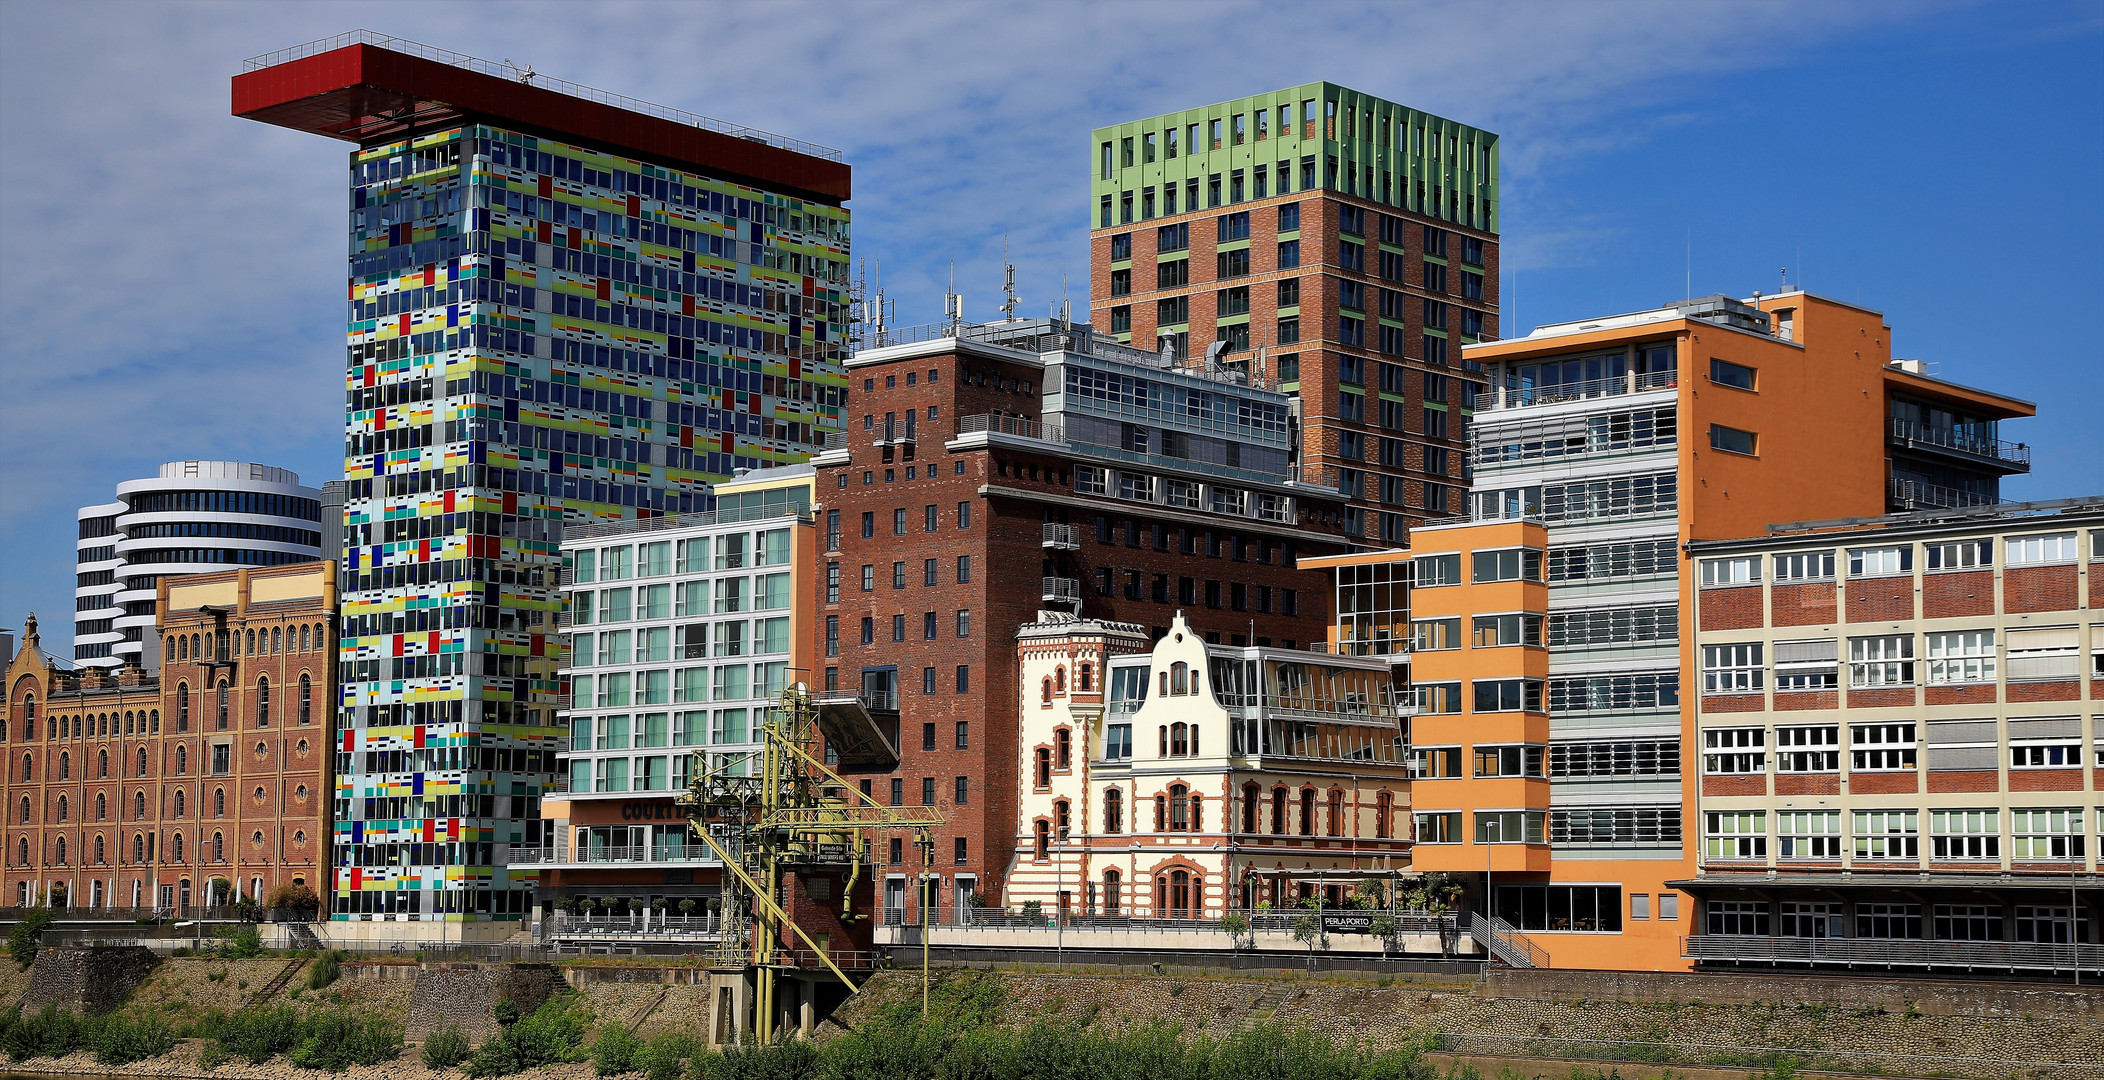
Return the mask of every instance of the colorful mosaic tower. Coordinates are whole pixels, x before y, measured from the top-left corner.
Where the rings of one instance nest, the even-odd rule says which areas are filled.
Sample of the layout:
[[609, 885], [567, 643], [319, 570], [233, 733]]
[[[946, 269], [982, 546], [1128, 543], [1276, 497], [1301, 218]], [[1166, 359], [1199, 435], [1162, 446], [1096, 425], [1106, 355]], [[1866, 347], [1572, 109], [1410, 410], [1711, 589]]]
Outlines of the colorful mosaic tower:
[[553, 788], [562, 654], [559, 546], [565, 522], [646, 517], [710, 509], [711, 485], [736, 469], [805, 461], [841, 423], [849, 171], [834, 152], [553, 82], [409, 43], [356, 34], [257, 59], [234, 81], [235, 114], [357, 142], [351, 161], [342, 680], [336, 762], [334, 920], [490, 925], [421, 928], [413, 936], [488, 936], [529, 912], [536, 871], [501, 865], [507, 845], [540, 842], [540, 798]]

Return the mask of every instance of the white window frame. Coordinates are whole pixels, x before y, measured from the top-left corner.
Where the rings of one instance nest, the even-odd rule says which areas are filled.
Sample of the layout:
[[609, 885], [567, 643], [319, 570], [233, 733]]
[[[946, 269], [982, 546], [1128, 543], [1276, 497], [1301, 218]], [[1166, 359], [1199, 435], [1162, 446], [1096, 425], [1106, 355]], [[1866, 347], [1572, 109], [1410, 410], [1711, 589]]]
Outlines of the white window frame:
[[2017, 862], [2062, 862], [2083, 860], [2085, 844], [2083, 808], [2023, 807], [2011, 809], [2011, 860]]
[[1930, 810], [1931, 861], [1958, 862], [1999, 862], [2001, 850], [2001, 828], [1999, 807], [1934, 809]]
[[1884, 862], [1919, 861], [1919, 811], [1911, 808], [1859, 809], [1852, 812], [1852, 838], [1853, 860]]
[[[2080, 626], [2061, 627], [2028, 627], [2007, 629], [2003, 640], [2006, 662], [2005, 681], [2066, 681], [2080, 678]], [[2048, 640], [2048, 635], [2063, 637], [2058, 643], [2036, 644]]]
[[1703, 694], [1757, 693], [1765, 687], [1765, 648], [1762, 642], [1740, 642], [1703, 645]]
[[1812, 692], [1838, 689], [1839, 683], [1839, 641], [1834, 638], [1774, 642], [1773, 649], [1775, 689], [1779, 692]]
[[1705, 587], [1723, 587], [1756, 584], [1761, 580], [1760, 556], [1742, 556], [1701, 560], [1701, 585]]
[[1764, 775], [1766, 771], [1767, 728], [1762, 727], [1727, 727], [1703, 729], [1703, 770], [1705, 775]]
[[1918, 767], [1919, 725], [1912, 721], [1849, 724], [1850, 772], [1900, 772], [1915, 771]]
[[1926, 572], [1939, 572], [1959, 570], [1983, 570], [1992, 568], [1992, 539], [1977, 539], [1925, 544], [1925, 557], [1924, 568]]
[[1854, 689], [1914, 686], [1916, 677], [1914, 639], [1911, 633], [1903, 634], [1854, 637], [1849, 638], [1850, 664], [1850, 687]]
[[1777, 858], [1794, 862], [1815, 861], [1839, 861], [1846, 845], [1842, 830], [1842, 816], [1840, 810], [1776, 810], [1775, 827]]
[[1745, 861], [1766, 860], [1768, 848], [1767, 811], [1763, 810], [1704, 811], [1703, 856], [1705, 860]]
[[2005, 538], [2005, 567], [2074, 563], [2080, 555], [2075, 532], [2069, 532]]
[[2035, 738], [2013, 739], [2009, 740], [2009, 765], [2012, 770], [2081, 768], [2084, 764], [2083, 747], [2078, 735], [2054, 738]]
[[1839, 771], [1840, 738], [1838, 724], [1778, 726], [1775, 732], [1775, 756], [1778, 773], [1834, 773]]
[[1775, 584], [1821, 581], [1832, 581], [1835, 577], [1835, 553], [1831, 550], [1773, 555], [1773, 580]]
[[1990, 682], [1996, 679], [1996, 631], [1991, 628], [1974, 630], [1933, 631], [1925, 634], [1926, 684], [1943, 685]]
[[1912, 545], [1849, 549], [1849, 577], [1895, 576], [1912, 573]]

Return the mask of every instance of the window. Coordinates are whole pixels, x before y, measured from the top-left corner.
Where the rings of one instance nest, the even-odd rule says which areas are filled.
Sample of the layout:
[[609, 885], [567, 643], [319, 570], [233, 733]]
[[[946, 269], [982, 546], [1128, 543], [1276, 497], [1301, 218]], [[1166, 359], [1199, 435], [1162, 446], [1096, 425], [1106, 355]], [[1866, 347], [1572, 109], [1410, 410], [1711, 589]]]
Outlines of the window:
[[1780, 935], [1786, 937], [1821, 938], [1843, 936], [1843, 923], [1840, 913], [1840, 905], [1835, 903], [1786, 901], [1780, 905]]
[[1537, 679], [1475, 680], [1473, 711], [1477, 713], [1513, 712], [1542, 712], [1542, 681]]
[[1757, 642], [1703, 646], [1703, 690], [1705, 694], [1757, 692], [1764, 687], [1763, 645]]
[[1991, 808], [1978, 809], [1931, 810], [1932, 859], [1939, 861], [1998, 861], [2000, 857], [1999, 809]]
[[1189, 245], [1188, 223], [1178, 223], [1159, 227], [1157, 231], [1157, 252], [1164, 253], [1187, 249]]
[[1680, 770], [1679, 741], [1674, 739], [1636, 741], [1554, 742], [1549, 749], [1549, 776], [1568, 779], [1677, 775]]
[[1933, 909], [1932, 929], [1935, 939], [1962, 941], [1999, 941], [2004, 939], [2004, 909], [1998, 905], [1936, 905]]
[[1478, 551], [1473, 553], [1473, 581], [1479, 583], [1523, 580], [1541, 582], [1541, 565], [1543, 553], [1540, 549], [1505, 549], [1494, 551]]
[[1765, 728], [1715, 728], [1704, 731], [1704, 773], [1712, 775], [1760, 774], [1766, 771]]
[[1803, 811], [1786, 810], [1777, 812], [1776, 829], [1779, 860], [1820, 860], [1839, 859], [1842, 854], [1841, 815], [1839, 811]]
[[1543, 747], [1538, 745], [1485, 746], [1478, 744], [1474, 750], [1474, 775], [1479, 778], [1502, 777], [1543, 777]]
[[1949, 570], [1989, 568], [1992, 564], [1992, 541], [1985, 540], [1930, 544], [1925, 547], [1925, 570]]
[[1838, 643], [1836, 639], [1817, 640], [1775, 642], [1775, 686], [1778, 691], [1814, 691], [1835, 689], [1838, 685]]
[[1546, 812], [1537, 810], [1474, 811], [1474, 837], [1477, 844], [1538, 844], [1546, 842], [1545, 834]]
[[1776, 756], [1778, 773], [1812, 773], [1835, 772], [1839, 771], [1839, 725], [1821, 725], [1778, 727], [1776, 731]]
[[1902, 771], [1916, 768], [1917, 758], [1916, 725], [1910, 722], [1881, 724], [1850, 724], [1851, 771]]
[[1710, 380], [1715, 384], [1750, 391], [1755, 390], [1755, 369], [1735, 363], [1713, 358], [1710, 369]]
[[1674, 572], [1678, 561], [1678, 552], [1673, 540], [1551, 548], [1548, 554], [1548, 575], [1551, 582], [1610, 579], [1658, 575]]
[[1760, 581], [1760, 561], [1758, 556], [1702, 560], [1701, 565], [1701, 584], [1705, 586], [1724, 586], [1754, 583]]
[[2078, 627], [2055, 628], [2013, 629], [2006, 632], [2007, 666], [2006, 678], [2011, 681], [2022, 681], [2076, 678], [2079, 672]]
[[1473, 648], [1483, 648], [1520, 645], [1541, 646], [1542, 616], [1530, 614], [1505, 614], [1473, 617]]
[[2010, 566], [2033, 564], [2070, 562], [2077, 560], [2078, 549], [2074, 532], [2049, 535], [2008, 538], [2005, 542], [2006, 564]]
[[1853, 816], [1854, 858], [1860, 860], [1918, 860], [1918, 810], [1857, 810]]
[[1766, 811], [1747, 811], [1711, 812], [1705, 813], [1704, 857], [1728, 860], [1765, 858], [1767, 853]]
[[1808, 581], [1832, 580], [1835, 575], [1835, 557], [1832, 551], [1777, 555], [1774, 559], [1774, 579], [1778, 584]]
[[1707, 933], [1715, 935], [1752, 936], [1767, 936], [1770, 932], [1770, 912], [1766, 901], [1711, 901], [1707, 906]]
[[1677, 603], [1634, 607], [1594, 608], [1549, 615], [1547, 642], [1551, 647], [1614, 645], [1677, 640], [1678, 632]]
[[1412, 622], [1413, 652], [1441, 651], [1460, 648], [1462, 644], [1460, 625], [1461, 620], [1457, 617], [1439, 619], [1417, 620]]
[[1912, 572], [1912, 547], [1886, 547], [1882, 548], [1850, 549], [1849, 554], [1849, 572], [1851, 577], [1893, 575]]
[[1677, 806], [1650, 806], [1610, 809], [1551, 809], [1549, 819], [1549, 843], [1559, 846], [1598, 847], [1678, 846], [1682, 838], [1681, 809]]
[[1911, 634], [1850, 638], [1850, 687], [1867, 688], [1912, 685], [1915, 680], [1913, 640]]
[[1994, 681], [1996, 672], [1995, 631], [1989, 630], [1934, 632], [1926, 634], [1927, 682], [1932, 685]]
[[1188, 259], [1178, 259], [1173, 261], [1158, 263], [1156, 268], [1157, 288], [1168, 288], [1188, 285], [1190, 280]]
[[1756, 437], [1754, 433], [1713, 423], [1710, 427], [1710, 442], [1713, 449], [1745, 455], [1754, 455], [1756, 446]]

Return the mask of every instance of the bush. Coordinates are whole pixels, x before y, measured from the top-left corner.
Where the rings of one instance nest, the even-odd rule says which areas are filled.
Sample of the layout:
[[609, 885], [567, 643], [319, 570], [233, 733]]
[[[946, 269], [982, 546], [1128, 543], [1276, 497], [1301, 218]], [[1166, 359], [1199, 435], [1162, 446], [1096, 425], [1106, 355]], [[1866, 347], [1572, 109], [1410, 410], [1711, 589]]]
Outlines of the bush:
[[0, 1038], [0, 1044], [12, 1061], [21, 1061], [34, 1057], [63, 1057], [82, 1045], [81, 1021], [72, 1013], [47, 1006], [36, 1015], [18, 1018]]
[[[821, 1074], [821, 1055], [810, 1041], [793, 1040], [767, 1045], [748, 1044], [728, 1046], [719, 1054], [698, 1063], [696, 1073], [707, 1080], [800, 1080]], [[831, 1073], [845, 1077], [882, 1076], [915, 1077], [934, 1074], [909, 1070], [901, 1066], [886, 1063], [876, 1071], [845, 1072], [835, 1066]]]
[[229, 959], [251, 959], [261, 955], [264, 950], [260, 930], [251, 923], [244, 923], [228, 934], [224, 954]]
[[318, 991], [334, 983], [341, 975], [340, 963], [343, 954], [335, 950], [327, 950], [320, 954], [313, 962], [309, 969], [307, 984], [309, 989]]
[[702, 1056], [706, 1049], [705, 1044], [693, 1036], [678, 1031], [665, 1031], [652, 1038], [636, 1056], [635, 1068], [643, 1073], [647, 1080], [679, 1080], [686, 1075], [689, 1061]]
[[270, 1008], [237, 1012], [228, 1016], [221, 1025], [212, 1043], [225, 1057], [239, 1057], [253, 1064], [261, 1064], [280, 1054], [287, 1053], [299, 1044], [303, 1026], [299, 1014], [287, 1004]]
[[47, 909], [39, 909], [26, 916], [13, 927], [9, 934], [8, 943], [9, 953], [24, 971], [32, 967], [39, 950], [41, 934], [56, 920], [54, 913]]
[[582, 1060], [584, 1039], [589, 1020], [576, 1008], [570, 994], [551, 998], [532, 1014], [511, 1025], [498, 1038], [490, 1040], [477, 1050], [466, 1066], [468, 1075], [478, 1077], [500, 1076], [543, 1066]]
[[378, 1015], [347, 1010], [332, 1010], [311, 1015], [302, 1026], [300, 1041], [289, 1055], [293, 1063], [302, 1067], [340, 1072], [350, 1065], [375, 1066], [397, 1059], [402, 1048], [401, 1030], [389, 1020]]
[[97, 1062], [106, 1065], [121, 1065], [160, 1056], [172, 1050], [179, 1040], [178, 1033], [164, 1016], [153, 1012], [111, 1014], [101, 1019], [94, 1034], [93, 1043]]
[[634, 1071], [638, 1053], [643, 1047], [643, 1041], [617, 1021], [601, 1027], [592, 1047], [592, 1058], [595, 1071], [601, 1077]]
[[319, 897], [312, 887], [304, 883], [288, 883], [277, 886], [270, 894], [266, 906], [273, 909], [286, 909], [313, 911], [319, 908]]
[[472, 1052], [469, 1041], [457, 1024], [450, 1024], [428, 1035], [421, 1046], [421, 1058], [426, 1067], [435, 1070], [443, 1070], [455, 1067], [468, 1059]]

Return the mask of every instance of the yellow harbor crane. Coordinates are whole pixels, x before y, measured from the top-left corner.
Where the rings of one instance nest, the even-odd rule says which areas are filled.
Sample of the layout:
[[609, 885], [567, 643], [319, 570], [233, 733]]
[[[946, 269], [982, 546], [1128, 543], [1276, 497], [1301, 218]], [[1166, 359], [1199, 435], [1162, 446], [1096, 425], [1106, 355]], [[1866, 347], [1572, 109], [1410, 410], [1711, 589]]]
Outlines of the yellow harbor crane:
[[[819, 736], [843, 766], [895, 769], [900, 756], [891, 738], [875, 723], [860, 695], [828, 693], [817, 697], [801, 682], [789, 686], [761, 725], [762, 747], [757, 752], [718, 759], [715, 767], [701, 770], [677, 802], [687, 810], [690, 826], [726, 868], [723, 932], [716, 957], [721, 964], [752, 969], [755, 979], [755, 1036], [763, 1042], [772, 1040], [778, 976], [796, 965], [788, 941], [801, 940], [852, 993], [860, 990], [828, 953], [827, 946], [796, 924], [784, 905], [786, 872], [844, 872], [842, 922], [869, 918], [869, 913], [853, 911], [853, 889], [871, 858], [873, 832], [913, 828], [925, 863], [932, 851], [931, 830], [945, 823], [931, 808], [884, 807], [839, 775], [820, 756]], [[750, 921], [738, 917], [750, 904]]]

